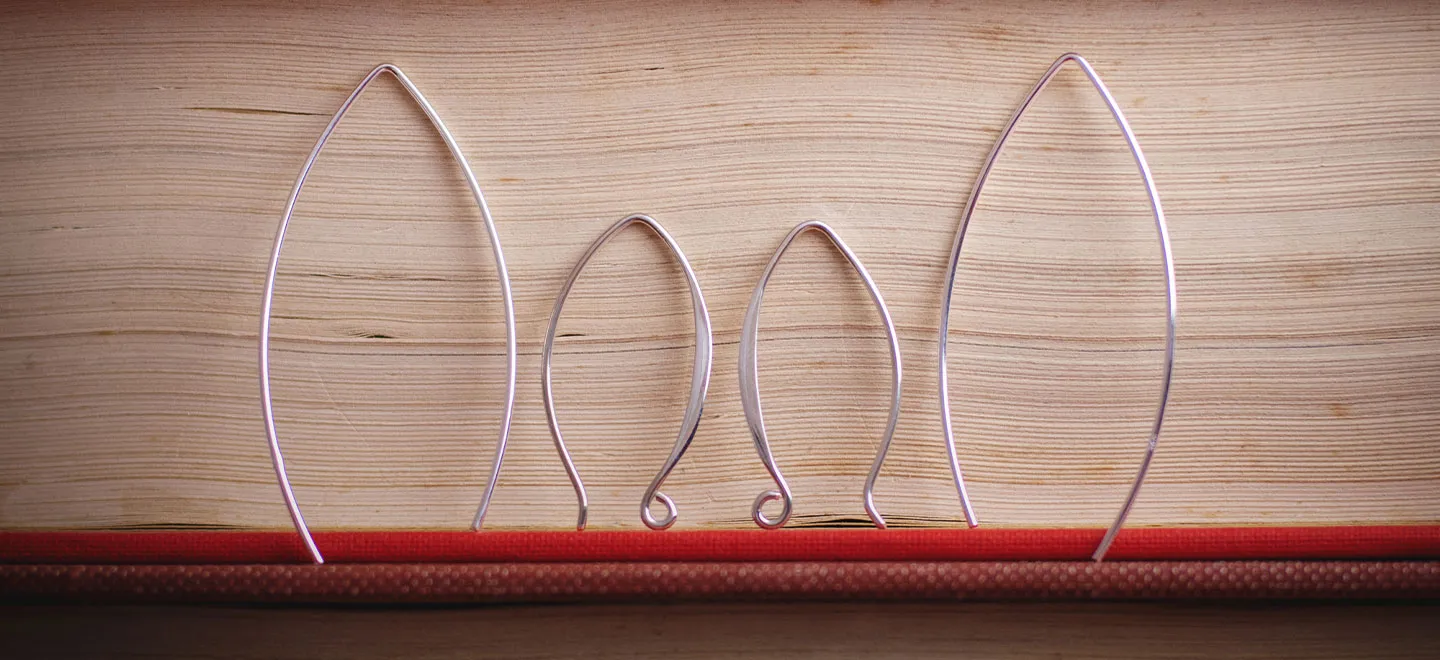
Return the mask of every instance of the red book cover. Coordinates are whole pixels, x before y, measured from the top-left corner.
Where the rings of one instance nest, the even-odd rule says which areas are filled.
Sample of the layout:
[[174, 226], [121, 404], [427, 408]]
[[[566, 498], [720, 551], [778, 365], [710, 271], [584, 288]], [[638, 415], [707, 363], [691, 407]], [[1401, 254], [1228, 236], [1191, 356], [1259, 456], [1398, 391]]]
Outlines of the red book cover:
[[1440, 598], [1440, 526], [1338, 526], [1328, 527], [1135, 528], [1123, 531], [1103, 563], [1087, 559], [1104, 530], [1072, 529], [938, 529], [737, 531], [435, 532], [322, 532], [315, 535], [328, 563], [312, 565], [293, 532], [0, 532], [0, 594], [26, 600], [161, 602], [491, 602], [715, 598], [1064, 598], [1190, 599], [1201, 598]]

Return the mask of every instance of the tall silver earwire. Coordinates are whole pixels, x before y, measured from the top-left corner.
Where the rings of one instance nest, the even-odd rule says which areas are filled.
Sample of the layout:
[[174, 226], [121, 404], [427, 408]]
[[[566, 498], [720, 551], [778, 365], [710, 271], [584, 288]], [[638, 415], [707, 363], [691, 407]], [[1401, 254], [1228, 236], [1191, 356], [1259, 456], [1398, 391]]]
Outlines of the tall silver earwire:
[[[606, 242], [632, 224], [639, 223], [651, 229], [669, 249], [683, 271], [690, 289], [693, 310], [696, 348], [691, 377], [691, 391], [680, 429], [672, 452], [645, 492], [640, 504], [641, 519], [647, 527], [657, 530], [667, 529], [677, 520], [678, 512], [674, 501], [659, 490], [665, 480], [674, 469], [691, 443], [700, 423], [711, 371], [713, 346], [710, 319], [698, 280], [689, 262], [675, 240], [657, 221], [646, 215], [636, 214], [621, 219], [600, 235], [581, 257], [560, 290], [553, 309], [542, 352], [542, 391], [547, 420], [555, 445], [576, 493], [578, 504], [577, 530], [585, 530], [588, 512], [588, 499], [584, 485], [564, 442], [557, 418], [553, 397], [552, 374], [553, 351], [559, 321], [566, 299], [588, 262]], [[665, 517], [659, 521], [653, 517], [650, 506], [657, 499], [666, 509]]]
[[277, 271], [286, 232], [305, 181], [326, 143], [346, 113], [370, 83], [383, 73], [392, 74], [422, 110], [442, 139], [460, 167], [481, 213], [496, 264], [505, 316], [507, 353], [507, 388], [496, 451], [487, 485], [471, 528], [480, 529], [498, 480], [511, 426], [515, 396], [517, 364], [516, 331], [512, 294], [504, 255], [494, 223], [480, 187], [470, 166], [456, 141], [435, 110], [409, 78], [394, 64], [381, 64], [371, 71], [356, 87], [330, 120], [304, 163], [284, 208], [273, 246], [263, 293], [259, 339], [259, 365], [262, 408], [274, 469], [293, 523], [315, 563], [323, 563], [323, 558], [314, 541], [302, 515], [287, 474], [277, 434], [273, 410], [269, 356], [271, 314]]
[[1077, 53], [1066, 53], [1054, 62], [1017, 109], [995, 143], [978, 176], [965, 207], [954, 243], [942, 298], [939, 338], [939, 392], [943, 425], [956, 485], [959, 489], [967, 520], [973, 526], [977, 523], [966, 494], [954, 446], [946, 360], [949, 318], [959, 258], [966, 229], [976, 207], [980, 193], [1003, 147], [1025, 111], [1066, 62], [1073, 62], [1079, 66], [1106, 103], [1127, 143], [1136, 163], [1150, 201], [1159, 238], [1166, 283], [1167, 319], [1166, 342], [1161, 391], [1152, 429], [1143, 459], [1128, 495], [1115, 520], [1092, 555], [1095, 561], [1102, 560], [1122, 527], [1137, 498], [1155, 452], [1162, 427], [1170, 391], [1176, 347], [1176, 281], [1170, 240], [1166, 220], [1147, 160], [1126, 118], [1108, 89], [1088, 62]]
[[[752, 504], [752, 519], [763, 529], [776, 529], [786, 524], [793, 511], [793, 498], [789, 486], [775, 462], [766, 433], [758, 388], [758, 358], [757, 349], [759, 320], [765, 288], [782, 256], [797, 237], [808, 231], [821, 232], [846, 259], [863, 282], [882, 320], [887, 335], [891, 358], [892, 376], [891, 411], [878, 451], [864, 486], [864, 506], [872, 522], [880, 529], [887, 525], [874, 504], [873, 490], [893, 437], [900, 411], [902, 370], [898, 337], [888, 309], [874, 281], [859, 259], [831, 227], [819, 221], [807, 221], [799, 224], [782, 240], [763, 272], [755, 288], [744, 319], [739, 343], [739, 381], [742, 407], [759, 456], [779, 489], [762, 492]], [[783, 508], [778, 518], [772, 519], [763, 512], [763, 505], [776, 500], [782, 501]]]

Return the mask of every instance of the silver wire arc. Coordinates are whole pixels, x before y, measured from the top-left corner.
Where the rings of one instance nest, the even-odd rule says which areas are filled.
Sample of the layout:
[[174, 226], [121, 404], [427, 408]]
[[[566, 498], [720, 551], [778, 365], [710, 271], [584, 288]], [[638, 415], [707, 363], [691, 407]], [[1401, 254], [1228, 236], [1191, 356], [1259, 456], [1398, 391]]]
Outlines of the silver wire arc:
[[955, 481], [960, 494], [966, 517], [972, 526], [978, 524], [966, 493], [955, 450], [950, 402], [946, 354], [950, 313], [958, 263], [966, 230], [977, 205], [980, 193], [1003, 148], [1023, 114], [1046, 86], [1067, 62], [1074, 62], [1084, 73], [1103, 99], [1125, 139], [1136, 163], [1150, 201], [1158, 234], [1166, 283], [1167, 319], [1166, 343], [1161, 392], [1147, 448], [1127, 497], [1115, 520], [1092, 555], [1092, 560], [1101, 561], [1122, 527], [1135, 502], [1154, 455], [1162, 428], [1170, 391], [1176, 347], [1176, 282], [1170, 238], [1162, 206], [1147, 160], [1126, 118], [1108, 89], [1088, 62], [1077, 53], [1066, 53], [1055, 61], [1016, 110], [997, 140], [979, 173], [963, 212], [951, 254], [947, 276], [943, 289], [939, 335], [939, 393], [943, 426]]
[[507, 352], [507, 390], [495, 456], [482, 500], [472, 524], [473, 529], [479, 530], [489, 505], [499, 477], [511, 425], [515, 398], [517, 365], [516, 330], [512, 294], [504, 255], [494, 223], [478, 182], [460, 147], [435, 110], [409, 78], [394, 64], [381, 64], [371, 71], [356, 87], [330, 120], [303, 165], [285, 205], [275, 238], [263, 292], [259, 341], [259, 365], [262, 408], [274, 469], [293, 523], [315, 563], [320, 564], [324, 562], [302, 515], [287, 474], [275, 424], [272, 397], [269, 354], [271, 317], [277, 272], [286, 233], [303, 186], [319, 155], [343, 117], [370, 83], [384, 73], [392, 74], [428, 118], [461, 168], [468, 186], [480, 210], [496, 264], [505, 315]]
[[[878, 451], [864, 486], [864, 506], [873, 523], [880, 529], [887, 525], [874, 504], [873, 490], [893, 437], [900, 410], [902, 371], [898, 339], [890, 313], [874, 281], [859, 259], [831, 227], [819, 221], [807, 221], [799, 224], [783, 239], [765, 268], [755, 288], [744, 319], [739, 344], [739, 381], [742, 407], [759, 456], [778, 487], [759, 494], [752, 506], [752, 519], [763, 529], [777, 529], [787, 522], [793, 511], [792, 492], [775, 461], [766, 433], [758, 387], [758, 356], [757, 349], [759, 320], [765, 288], [781, 258], [796, 238], [807, 231], [822, 233], [846, 259], [863, 282], [882, 320], [887, 335], [891, 358], [892, 376], [891, 411]], [[778, 518], [770, 518], [763, 511], [763, 505], [777, 500], [782, 502], [782, 510]]]
[[[694, 318], [696, 348], [692, 370], [690, 395], [680, 429], [670, 455], [645, 492], [640, 505], [641, 519], [647, 527], [657, 530], [668, 529], [678, 518], [678, 510], [672, 499], [659, 490], [665, 480], [674, 469], [693, 440], [702, 416], [712, 365], [713, 344], [710, 319], [698, 280], [685, 255], [671, 235], [654, 218], [641, 214], [634, 214], [621, 219], [600, 235], [581, 257], [560, 290], [553, 309], [542, 352], [542, 391], [547, 420], [554, 442], [577, 496], [578, 507], [577, 530], [585, 530], [588, 513], [588, 497], [583, 483], [563, 439], [554, 405], [552, 379], [553, 350], [559, 321], [566, 299], [588, 262], [607, 241], [631, 225], [638, 223], [648, 227], [667, 247], [683, 271], [690, 289]], [[665, 518], [658, 520], [654, 518], [650, 506], [657, 500], [666, 508]]]

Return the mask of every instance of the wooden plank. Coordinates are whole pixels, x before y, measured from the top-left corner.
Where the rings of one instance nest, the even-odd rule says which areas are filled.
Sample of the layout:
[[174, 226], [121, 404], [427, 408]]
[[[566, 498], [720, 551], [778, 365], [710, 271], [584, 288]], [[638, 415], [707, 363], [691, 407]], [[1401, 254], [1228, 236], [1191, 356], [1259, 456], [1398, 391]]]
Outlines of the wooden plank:
[[1136, 658], [1430, 658], [1440, 651], [1433, 624], [1438, 611], [1432, 606], [1271, 606], [1239, 609], [1213, 606], [1137, 604], [1075, 605], [1051, 604], [870, 604], [639, 605], [619, 607], [528, 607], [432, 610], [322, 610], [318, 609], [9, 607], [0, 611], [1, 643], [23, 657], [42, 658], [123, 654], [157, 658], [464, 658], [478, 654], [498, 658], [634, 657], [639, 658], [773, 658], [778, 651], [801, 657], [995, 658], [1113, 657]]
[[[699, 436], [666, 490], [681, 505], [680, 527], [749, 527], [748, 503], [770, 483], [755, 457], [737, 401], [735, 343], [751, 286], [776, 243], [796, 221], [831, 222], [873, 271], [902, 333], [906, 407], [876, 501], [893, 524], [957, 524], [960, 516], [941, 447], [934, 378], [939, 289], [961, 206], [981, 161], [1015, 104], [1056, 55], [1077, 49], [1104, 75], [1146, 148], [1171, 220], [1180, 287], [1180, 349], [1170, 418], [1151, 477], [1131, 520], [1136, 525], [1435, 522], [1440, 519], [1440, 231], [1440, 13], [1433, 4], [1024, 2], [847, 3], [397, 3], [11, 4], [0, 10], [0, 61], [11, 76], [0, 97], [0, 437], [0, 527], [287, 526], [264, 447], [253, 364], [260, 285], [280, 208], [306, 151], [348, 90], [377, 62], [397, 62], [429, 96], [469, 154], [496, 216], [516, 290], [521, 378], [512, 446], [489, 522], [497, 527], [568, 527], [574, 500], [549, 440], [538, 393], [538, 350], [555, 292], [577, 256], [597, 233], [627, 212], [653, 213], [684, 246], [705, 288], [716, 331], [714, 382]], [[502, 394], [503, 330], [489, 251], [455, 166], [396, 84], [384, 80], [362, 99], [322, 157], [300, 205], [279, 278], [274, 358], [279, 422], [299, 497], [315, 527], [464, 527], [476, 506], [491, 455]], [[1038, 102], [983, 194], [960, 274], [950, 351], [960, 450], [985, 525], [1103, 525], [1113, 517], [1139, 459], [1158, 386], [1163, 304], [1154, 234], [1132, 165], [1099, 100], [1071, 70]], [[560, 414], [592, 498], [591, 527], [638, 528], [637, 500], [673, 441], [686, 392], [690, 313], [681, 278], [658, 245], [638, 231], [622, 236], [596, 259], [568, 303], [555, 367]], [[769, 291], [762, 329], [762, 389], [777, 457], [797, 492], [795, 525], [860, 519], [859, 489], [886, 415], [887, 362], [874, 314], [843, 262], [809, 237], [783, 263]]]

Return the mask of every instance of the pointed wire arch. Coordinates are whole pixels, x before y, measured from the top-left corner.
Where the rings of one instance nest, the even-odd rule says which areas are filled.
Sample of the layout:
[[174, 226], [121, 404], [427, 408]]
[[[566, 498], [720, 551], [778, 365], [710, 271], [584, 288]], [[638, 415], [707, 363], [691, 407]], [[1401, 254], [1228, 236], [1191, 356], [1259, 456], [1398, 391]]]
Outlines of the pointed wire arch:
[[967, 521], [971, 527], [979, 525], [967, 493], [956, 453], [950, 404], [947, 359], [949, 320], [958, 265], [966, 230], [978, 203], [979, 196], [1003, 148], [1027, 109], [1066, 63], [1073, 63], [1080, 68], [1104, 101], [1131, 151], [1149, 199], [1159, 240], [1166, 287], [1166, 345], [1160, 396], [1147, 446], [1131, 488], [1115, 520], [1092, 555], [1095, 561], [1101, 561], [1122, 527], [1135, 502], [1154, 455], [1162, 428], [1171, 386], [1176, 346], [1176, 280], [1168, 226], [1150, 168], [1139, 143], [1122, 111], [1106, 86], [1090, 64], [1079, 54], [1071, 52], [1060, 56], [1040, 79], [1014, 113], [994, 145], [982, 167], [965, 206], [951, 252], [947, 275], [943, 288], [939, 332], [938, 379], [941, 417], [952, 473]]
[[[577, 530], [584, 530], [587, 522], [589, 502], [585, 487], [563, 438], [554, 404], [552, 377], [553, 352], [560, 317], [569, 294], [591, 258], [612, 238], [633, 224], [641, 224], [649, 228], [666, 246], [684, 273], [690, 291], [693, 310], [696, 348], [691, 377], [691, 389], [681, 426], [671, 453], [648, 487], [640, 503], [641, 519], [647, 527], [657, 530], [668, 529], [678, 519], [678, 510], [673, 500], [659, 490], [668, 476], [676, 467], [693, 440], [702, 416], [712, 365], [713, 342], [709, 313], [696, 275], [676, 240], [656, 221], [647, 215], [635, 214], [621, 219], [595, 239], [578, 261], [558, 294], [551, 316], [542, 352], [542, 392], [548, 425], [555, 445], [576, 493], [578, 507]], [[667, 509], [663, 519], [655, 519], [650, 508], [653, 501], [658, 501]]]
[[[778, 488], [762, 492], [752, 504], [752, 519], [763, 529], [776, 529], [785, 525], [793, 511], [793, 495], [774, 458], [765, 428], [758, 386], [758, 338], [759, 318], [766, 286], [781, 258], [796, 238], [808, 231], [821, 232], [847, 261], [862, 281], [882, 320], [887, 336], [891, 359], [892, 379], [891, 409], [878, 451], [866, 480], [863, 492], [865, 510], [872, 521], [880, 529], [887, 525], [874, 504], [873, 490], [893, 438], [900, 410], [902, 371], [899, 343], [892, 318], [875, 282], [856, 255], [831, 227], [820, 221], [807, 221], [799, 224], [782, 240], [763, 272], [755, 288], [744, 319], [739, 344], [739, 379], [742, 407], [760, 459]], [[763, 510], [764, 505], [773, 501], [781, 501], [782, 510], [777, 518], [768, 517]]]
[[354, 89], [325, 127], [303, 165], [285, 205], [273, 245], [263, 292], [259, 338], [259, 369], [262, 410], [274, 469], [291, 519], [313, 561], [318, 565], [324, 562], [301, 512], [286, 470], [274, 419], [269, 354], [271, 317], [277, 272], [286, 233], [305, 182], [324, 147], [343, 118], [370, 83], [383, 74], [391, 74], [420, 108], [443, 141], [460, 168], [480, 211], [496, 265], [505, 315], [507, 356], [506, 398], [494, 457], [486, 487], [471, 527], [476, 530], [480, 529], [498, 481], [512, 421], [515, 397], [517, 364], [516, 329], [512, 294], [502, 247], [489, 209], [474, 173], [458, 144], [433, 107], [415, 85], [396, 65], [386, 63], [375, 67]]

